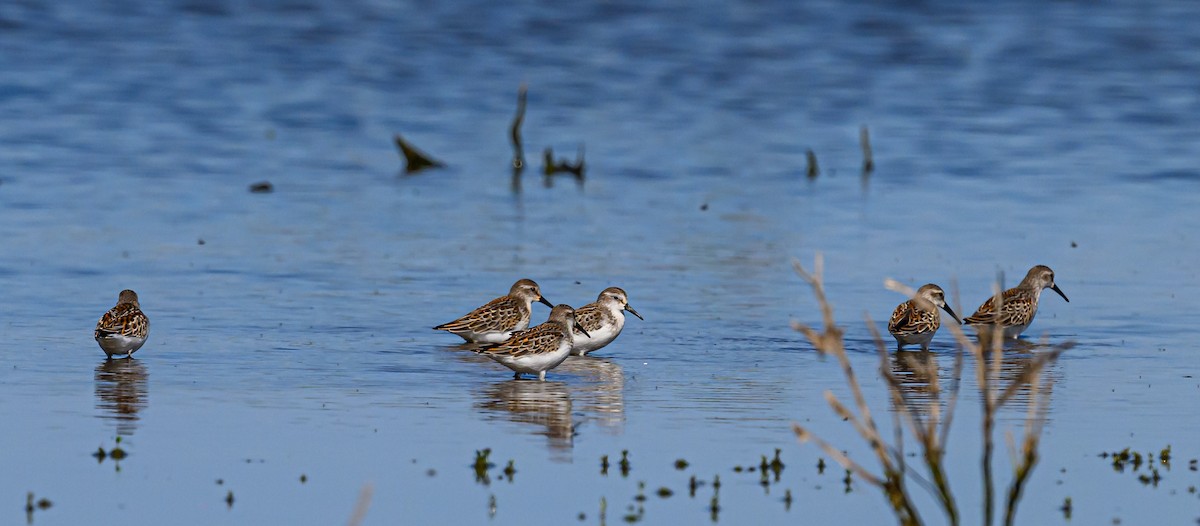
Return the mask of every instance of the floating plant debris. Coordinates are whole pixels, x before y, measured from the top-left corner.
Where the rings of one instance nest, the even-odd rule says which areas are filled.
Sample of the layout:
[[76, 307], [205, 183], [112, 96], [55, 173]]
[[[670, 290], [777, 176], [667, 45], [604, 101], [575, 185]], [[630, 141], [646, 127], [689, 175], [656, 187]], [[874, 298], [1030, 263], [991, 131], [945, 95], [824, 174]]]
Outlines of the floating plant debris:
[[406, 173], [414, 173], [425, 169], [443, 167], [444, 163], [434, 159], [416, 148], [406, 141], [399, 133], [394, 136], [394, 141], [406, 161]]
[[273, 185], [268, 181], [261, 181], [252, 184], [248, 187], [251, 193], [271, 193], [273, 190]]
[[543, 157], [544, 165], [543, 170], [544, 174], [548, 176], [558, 173], [569, 173], [580, 179], [584, 177], [586, 167], [584, 159], [584, 148], [581, 144], [577, 152], [576, 162], [573, 164], [565, 158], [555, 162], [552, 149], [548, 147], [544, 150]]

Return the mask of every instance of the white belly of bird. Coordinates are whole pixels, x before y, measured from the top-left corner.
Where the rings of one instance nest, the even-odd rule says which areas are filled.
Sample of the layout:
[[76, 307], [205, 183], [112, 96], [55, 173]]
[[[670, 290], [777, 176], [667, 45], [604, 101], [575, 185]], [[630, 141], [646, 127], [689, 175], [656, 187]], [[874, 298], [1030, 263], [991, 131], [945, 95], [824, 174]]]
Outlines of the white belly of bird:
[[901, 344], [908, 345], [919, 345], [923, 347], [929, 344], [935, 333], [933, 332], [925, 332], [927, 333], [903, 334], [898, 334], [894, 335]]
[[1029, 324], [1022, 325], [1008, 326], [1004, 328], [1004, 338], [1009, 339], [1016, 339], [1028, 328]]
[[142, 347], [147, 338], [132, 337], [114, 334], [98, 338], [97, 341], [101, 347], [108, 356], [119, 355], [126, 355], [131, 354]]
[[618, 316], [615, 324], [606, 324], [594, 330], [588, 330], [590, 337], [577, 333], [574, 334], [574, 344], [570, 354], [579, 355], [585, 355], [589, 352], [602, 348], [612, 342], [620, 333], [623, 327], [623, 317]]
[[497, 332], [490, 332], [478, 333], [470, 331], [455, 333], [468, 342], [481, 343], [502, 343], [508, 340], [514, 331], [523, 329], [523, 327], [513, 331]]
[[560, 364], [569, 356], [571, 348], [571, 341], [565, 341], [553, 352], [519, 356], [509, 356], [503, 355], [495, 356], [496, 360], [515, 372], [530, 374], [535, 374], [552, 369]]

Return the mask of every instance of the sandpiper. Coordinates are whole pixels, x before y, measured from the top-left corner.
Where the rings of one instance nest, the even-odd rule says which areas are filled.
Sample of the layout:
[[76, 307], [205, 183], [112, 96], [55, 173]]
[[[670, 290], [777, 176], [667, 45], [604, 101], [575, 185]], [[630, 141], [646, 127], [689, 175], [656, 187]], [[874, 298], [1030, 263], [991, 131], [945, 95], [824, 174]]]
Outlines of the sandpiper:
[[1054, 282], [1054, 271], [1047, 266], [1038, 265], [1033, 267], [1016, 287], [1006, 290], [1002, 294], [1002, 303], [999, 313], [996, 309], [995, 296], [988, 298], [977, 310], [974, 314], [964, 319], [965, 324], [974, 326], [1002, 328], [1004, 338], [1017, 338], [1032, 322], [1037, 312], [1040, 296], [1045, 287], [1052, 289], [1067, 301], [1070, 301]]
[[[552, 308], [548, 321], [529, 329], [516, 332], [504, 342], [479, 348], [475, 352], [485, 355], [514, 371], [517, 379], [523, 373], [538, 375], [539, 380], [545, 381], [546, 371], [558, 366], [569, 356], [573, 340], [572, 329], [578, 327], [574, 309], [568, 305], [561, 304]], [[587, 331], [582, 332], [587, 337]]]
[[479, 343], [501, 343], [508, 339], [514, 331], [525, 329], [529, 326], [532, 302], [536, 300], [552, 308], [551, 303], [542, 296], [538, 284], [529, 279], [521, 279], [512, 285], [507, 295], [496, 298], [456, 320], [434, 327], [435, 330], [443, 330], [456, 334], [468, 342]]
[[149, 324], [147, 316], [141, 311], [137, 294], [132, 290], [127, 289], [120, 292], [117, 304], [109, 310], [99, 319], [94, 332], [94, 337], [109, 359], [114, 355], [124, 355], [128, 358], [144, 344], [148, 335]]
[[905, 345], [912, 344], [920, 345], [923, 351], [927, 351], [932, 338], [940, 326], [940, 315], [936, 308], [942, 308], [958, 322], [962, 322], [945, 301], [944, 290], [937, 285], [930, 283], [920, 287], [913, 298], [897, 306], [891, 316], [888, 326], [889, 331], [897, 340], [897, 351], [902, 350]]
[[[571, 354], [581, 356], [610, 344], [621, 332], [625, 323], [625, 317], [622, 311], [627, 311], [644, 320], [641, 315], [629, 305], [626, 292], [618, 287], [608, 287], [600, 293], [596, 302], [588, 304], [576, 310], [575, 314], [578, 324], [574, 330], [574, 341]], [[583, 330], [587, 331], [588, 335], [584, 335]]]

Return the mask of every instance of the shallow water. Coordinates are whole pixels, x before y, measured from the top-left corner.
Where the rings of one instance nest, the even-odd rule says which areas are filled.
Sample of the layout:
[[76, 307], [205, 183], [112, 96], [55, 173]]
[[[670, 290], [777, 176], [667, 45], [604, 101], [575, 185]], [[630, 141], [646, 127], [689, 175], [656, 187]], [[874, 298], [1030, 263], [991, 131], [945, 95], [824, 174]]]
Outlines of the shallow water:
[[[1027, 339], [1079, 343], [1046, 373], [1054, 382], [1040, 462], [1018, 513], [1021, 524], [1062, 524], [1064, 498], [1073, 498], [1072, 523], [1180, 523], [1197, 519], [1194, 470], [1200, 389], [1190, 313], [1200, 292], [1195, 132], [1200, 126], [1196, 7], [1165, 2], [1130, 6], [1027, 2], [986, 9], [939, 2], [858, 7], [836, 3], [660, 4], [325, 3], [106, 5], [23, 2], [0, 4], [0, 278], [6, 357], [0, 377], [0, 482], [4, 524], [27, 520], [19, 503], [29, 491], [54, 503], [33, 513], [34, 524], [325, 524], [346, 522], [364, 484], [374, 489], [365, 523], [596, 523], [633, 517], [655, 524], [710, 522], [711, 483], [688, 496], [688, 480], [720, 478], [720, 523], [886, 523], [890, 516], [880, 495], [834, 466], [817, 473], [818, 448], [797, 444], [789, 426], [799, 421], [862, 459], [861, 440], [825, 406], [823, 391], [846, 395], [836, 363], [819, 358], [788, 322], [819, 322], [816, 303], [790, 263], [824, 253], [827, 287], [877, 415], [888, 407], [863, 313], [882, 321], [903, 298], [882, 288], [883, 278], [943, 284], [964, 316], [987, 297], [999, 272], [1011, 287], [1033, 263], [1050, 264], [1070, 303], [1048, 294]], [[640, 314], [611, 346], [550, 372], [547, 383], [513, 382], [508, 371], [458, 347], [455, 337], [429, 330], [504, 292], [519, 277], [536, 278], [549, 300], [581, 306], [610, 284], [624, 287]], [[969, 363], [951, 445], [951, 478], [967, 523], [980, 516], [978, 396]], [[152, 322], [151, 339], [132, 362], [105, 363], [90, 330], [122, 288], [136, 289]], [[1096, 455], [1128, 447], [1155, 452], [1170, 443], [1176, 460], [1155, 488]], [[521, 82], [530, 86], [524, 135], [530, 168], [513, 184], [507, 131]], [[447, 163], [448, 168], [404, 176], [390, 138], [397, 132]], [[570, 157], [586, 145], [587, 180], [541, 176], [540, 149]], [[786, 467], [777, 483], [743, 471], [777, 448]], [[870, 129], [877, 168], [863, 178], [857, 136], [864, 123]], [[939, 334], [934, 345], [944, 375], [954, 359], [950, 334]], [[495, 467], [476, 481], [474, 451], [486, 448]], [[1000, 418], [1003, 429], [1018, 429], [1025, 414], [1017, 405]], [[822, 175], [805, 179], [805, 150], [816, 151]], [[118, 445], [130, 456], [98, 462], [89, 454]], [[253, 195], [247, 187], [266, 179], [276, 191]], [[1011, 372], [1031, 355], [1013, 352], [1005, 359]], [[996, 471], [1007, 484], [1008, 460], [1000, 449]], [[628, 449], [631, 471], [623, 477], [617, 462]]]

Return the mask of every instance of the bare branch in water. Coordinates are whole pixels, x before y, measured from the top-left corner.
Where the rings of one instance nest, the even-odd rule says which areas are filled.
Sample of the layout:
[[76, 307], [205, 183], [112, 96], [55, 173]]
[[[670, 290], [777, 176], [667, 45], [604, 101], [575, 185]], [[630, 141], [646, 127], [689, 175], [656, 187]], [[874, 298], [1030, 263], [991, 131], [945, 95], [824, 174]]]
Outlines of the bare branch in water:
[[518, 94], [517, 111], [512, 123], [510, 131], [511, 140], [513, 144], [514, 154], [512, 161], [512, 166], [516, 175], [524, 168], [525, 164], [521, 131], [525, 113], [527, 94], [527, 85], [522, 83], [519, 88]]
[[859, 136], [860, 140], [860, 145], [863, 155], [863, 164], [862, 171], [864, 176], [871, 173], [874, 168], [874, 164], [868, 129], [866, 125], [860, 126], [860, 132]]

